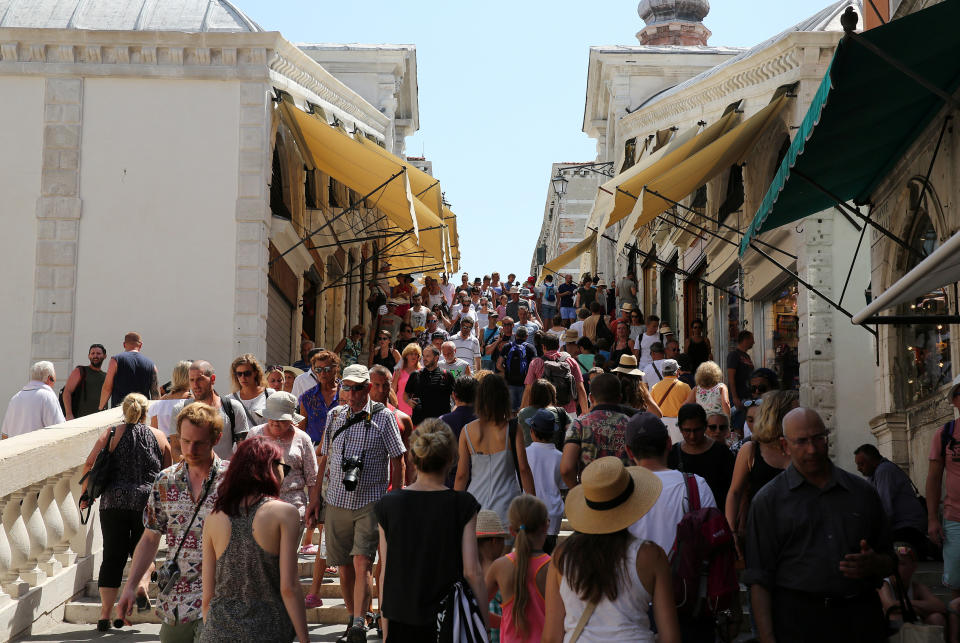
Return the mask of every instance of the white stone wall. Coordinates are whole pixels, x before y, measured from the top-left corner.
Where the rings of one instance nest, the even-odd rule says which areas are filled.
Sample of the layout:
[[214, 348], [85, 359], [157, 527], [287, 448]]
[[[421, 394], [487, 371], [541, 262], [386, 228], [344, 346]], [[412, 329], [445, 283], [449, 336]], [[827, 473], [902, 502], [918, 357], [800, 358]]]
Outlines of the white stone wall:
[[[0, 271], [5, 276], [0, 282], [0, 301], [5, 302], [0, 311], [0, 326], [4, 327], [0, 352], [8, 366], [0, 372], [0, 418], [4, 412], [11, 395], [27, 381], [33, 350], [34, 315], [33, 308], [34, 286], [38, 271], [35, 264], [37, 248], [36, 233], [38, 227], [37, 210], [40, 195], [44, 134], [44, 106], [45, 82], [43, 78], [11, 77], [3, 84], [4, 94], [17, 100], [0, 100], [0, 175], [3, 185], [0, 212], [4, 229], [0, 237]], [[58, 376], [64, 376], [58, 368]]]

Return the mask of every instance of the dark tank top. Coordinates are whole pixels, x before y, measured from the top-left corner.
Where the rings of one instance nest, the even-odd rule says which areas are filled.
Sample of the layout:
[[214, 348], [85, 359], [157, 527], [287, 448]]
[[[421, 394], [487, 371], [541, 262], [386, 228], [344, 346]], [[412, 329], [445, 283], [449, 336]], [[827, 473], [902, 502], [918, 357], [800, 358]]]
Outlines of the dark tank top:
[[373, 364], [377, 365], [381, 365], [388, 369], [392, 373], [396, 365], [396, 361], [393, 355], [391, 347], [391, 350], [386, 357], [381, 357], [379, 351], [373, 356]]
[[764, 460], [762, 454], [759, 443], [754, 442], [754, 462], [748, 473], [749, 494], [751, 499], [760, 489], [784, 470], [772, 466]]
[[137, 351], [127, 351], [118, 354], [113, 357], [117, 364], [117, 369], [114, 377], [111, 395], [111, 405], [115, 407], [119, 406], [125, 396], [131, 393], [141, 393], [149, 399], [155, 376], [155, 366], [153, 362]]
[[706, 340], [698, 342], [691, 340], [687, 353], [691, 361], [692, 368], [692, 372], [696, 372], [697, 367], [704, 362], [709, 361], [709, 354], [710, 352]]

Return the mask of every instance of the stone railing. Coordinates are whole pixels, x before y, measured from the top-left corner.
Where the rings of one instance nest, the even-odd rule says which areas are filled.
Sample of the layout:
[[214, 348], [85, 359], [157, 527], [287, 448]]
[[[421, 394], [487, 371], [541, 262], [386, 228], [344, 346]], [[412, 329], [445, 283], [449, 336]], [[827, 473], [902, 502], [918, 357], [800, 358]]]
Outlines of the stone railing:
[[60, 620], [65, 602], [82, 591], [98, 570], [102, 547], [96, 504], [87, 525], [81, 524], [78, 503], [83, 465], [98, 437], [105, 428], [120, 421], [120, 409], [112, 409], [0, 442], [0, 613], [0, 640], [7, 640], [28, 629], [37, 620], [47, 616]]

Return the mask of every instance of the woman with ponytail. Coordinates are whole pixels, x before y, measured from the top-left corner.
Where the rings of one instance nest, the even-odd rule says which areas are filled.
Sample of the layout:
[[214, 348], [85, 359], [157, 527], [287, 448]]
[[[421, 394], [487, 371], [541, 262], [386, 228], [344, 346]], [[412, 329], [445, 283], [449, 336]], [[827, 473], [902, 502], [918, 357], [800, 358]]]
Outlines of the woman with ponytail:
[[547, 574], [551, 557], [543, 551], [549, 522], [547, 506], [535, 496], [525, 494], [514, 499], [508, 508], [509, 530], [514, 539], [514, 551], [499, 558], [489, 569], [486, 576], [487, 591], [491, 597], [499, 590], [502, 597], [502, 617], [500, 631], [501, 643], [533, 643], [541, 641], [545, 612], [545, 591]]

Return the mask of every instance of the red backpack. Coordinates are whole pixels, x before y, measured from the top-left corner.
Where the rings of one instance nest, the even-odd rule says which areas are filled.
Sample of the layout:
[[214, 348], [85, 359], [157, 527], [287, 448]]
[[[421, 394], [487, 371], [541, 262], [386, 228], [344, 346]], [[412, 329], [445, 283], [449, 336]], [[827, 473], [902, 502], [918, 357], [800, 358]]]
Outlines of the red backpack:
[[739, 583], [735, 567], [736, 555], [732, 532], [723, 514], [715, 507], [701, 508], [698, 486], [694, 475], [683, 472], [689, 509], [678, 524], [672, 561], [674, 592], [679, 617], [696, 619], [710, 614], [716, 622], [729, 621], [738, 611]]

